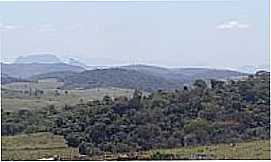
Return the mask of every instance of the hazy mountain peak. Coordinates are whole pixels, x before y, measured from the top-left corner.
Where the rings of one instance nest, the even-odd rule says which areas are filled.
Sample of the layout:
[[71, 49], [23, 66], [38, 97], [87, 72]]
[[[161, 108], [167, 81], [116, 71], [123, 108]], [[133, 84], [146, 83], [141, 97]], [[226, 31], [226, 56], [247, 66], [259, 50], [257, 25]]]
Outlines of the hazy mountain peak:
[[34, 55], [22, 56], [18, 57], [15, 61], [15, 63], [25, 63], [23, 64], [32, 63], [62, 63], [62, 62], [57, 56], [50, 54], [37, 54], [39, 55]]
[[77, 66], [85, 68], [87, 68], [87, 66], [83, 63], [73, 58], [69, 58], [68, 63], [70, 65]]

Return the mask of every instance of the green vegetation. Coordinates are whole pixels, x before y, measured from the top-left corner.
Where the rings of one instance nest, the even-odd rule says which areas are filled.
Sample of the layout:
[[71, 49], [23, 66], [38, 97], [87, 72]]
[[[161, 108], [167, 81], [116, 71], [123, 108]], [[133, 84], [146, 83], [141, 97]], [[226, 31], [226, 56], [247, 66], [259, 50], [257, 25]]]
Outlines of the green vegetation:
[[64, 81], [64, 88], [67, 88], [71, 89], [75, 88], [88, 89], [102, 87], [115, 87], [129, 89], [135, 89], [137, 88], [149, 92], [154, 91], [159, 89], [172, 90], [178, 88], [180, 88], [183, 82], [181, 81], [176, 81], [165, 79], [165, 78], [149, 74], [134, 70], [128, 70], [120, 68], [111, 68], [109, 69], [105, 69], [89, 70], [69, 76], [63, 79]]
[[[177, 90], [173, 92], [167, 92], [160, 90], [149, 95], [144, 95], [140, 90], [135, 90], [133, 96], [130, 98], [123, 96], [113, 98], [109, 96], [104, 96], [102, 100], [88, 100], [80, 99], [80, 103], [73, 105], [67, 105], [59, 109], [52, 105], [36, 111], [22, 110], [14, 112], [2, 111], [2, 135], [14, 135], [22, 133], [31, 133], [49, 131], [56, 135], [64, 136], [65, 140], [69, 147], [79, 148], [79, 153], [84, 155], [95, 156], [102, 155], [107, 152], [113, 154], [129, 152], [135, 152], [146, 151], [156, 149], [163, 149], [196, 146], [200, 146], [223, 143], [238, 143], [250, 140], [257, 140], [270, 139], [270, 102], [269, 85], [270, 79], [269, 75], [262, 75], [258, 74], [245, 80], [223, 82], [221, 81], [211, 80], [210, 88], [203, 80], [196, 80], [193, 87], [187, 87], [182, 90]], [[70, 93], [64, 92], [64, 96]]]
[[[1, 136], [2, 149], [2, 153], [1, 160], [35, 160], [43, 158], [48, 158], [57, 155], [62, 159], [71, 160], [75, 160], [79, 156], [78, 149], [76, 148], [67, 147], [64, 140], [62, 136], [54, 135], [50, 133], [38, 133], [34, 134], [25, 135], [7, 136]], [[158, 149], [149, 151], [142, 153], [140, 157], [136, 157], [139, 159], [146, 159], [144, 160], [153, 159], [164, 159], [168, 158], [191, 159], [194, 155], [201, 154], [205, 154], [209, 157], [212, 157], [214, 159], [270, 159], [270, 140], [260, 140], [248, 142], [238, 143], [234, 147], [229, 144], [222, 144], [206, 146], [194, 146], [170, 149]], [[96, 160], [102, 160], [118, 159], [121, 154], [116, 154], [109, 157], [96, 157]], [[95, 159], [93, 156], [92, 160]]]

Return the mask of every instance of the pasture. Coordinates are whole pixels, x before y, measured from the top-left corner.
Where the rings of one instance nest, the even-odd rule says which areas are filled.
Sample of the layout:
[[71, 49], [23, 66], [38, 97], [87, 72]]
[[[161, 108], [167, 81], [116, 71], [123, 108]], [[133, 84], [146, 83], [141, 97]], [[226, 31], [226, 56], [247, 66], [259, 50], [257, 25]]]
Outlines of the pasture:
[[240, 143], [236, 143], [234, 147], [229, 144], [221, 144], [206, 146], [196, 146], [192, 147], [192, 146], [180, 148], [168, 149], [163, 149], [153, 150], [149, 151], [149, 154], [154, 154], [158, 152], [161, 154], [172, 155], [176, 155], [182, 157], [186, 157], [190, 158], [193, 154], [204, 154], [208, 157], [212, 157], [214, 159], [218, 159], [245, 160], [245, 159], [249, 160], [266, 159], [264, 160], [270, 159], [270, 140], [256, 140], [258, 141], [253, 141]]
[[37, 133], [35, 134], [26, 135], [8, 136], [2, 136], [1, 139], [2, 149], [2, 153], [1, 160], [36, 160], [42, 158], [46, 158], [54, 156], [54, 155], [58, 155], [62, 157], [70, 158], [70, 157], [78, 155], [78, 149], [74, 148], [70, 148], [65, 145], [63, 137], [50, 134], [51, 133]]
[[82, 102], [86, 102], [90, 100], [100, 100], [106, 95], [113, 97], [124, 96], [131, 97], [133, 93], [133, 90], [116, 88], [112, 87], [105, 88], [83, 89], [77, 89], [67, 90], [58, 88], [64, 84], [53, 79], [48, 79], [46, 80], [41, 80], [38, 82], [20, 82], [2, 85], [1, 92], [2, 97], [1, 100], [2, 104], [2, 108], [6, 111], [15, 111], [21, 109], [29, 109], [33, 110], [42, 108], [50, 105], [54, 105], [57, 109], [66, 105], [74, 105]]
[[[50, 134], [51, 133], [37, 133], [33, 134], [26, 135], [6, 136], [1, 136], [2, 150], [2, 160], [34, 160], [42, 158], [46, 158], [58, 155], [62, 158], [68, 159], [72, 159], [77, 156], [78, 158], [78, 148], [71, 148], [66, 145], [63, 137]], [[208, 156], [213, 157], [213, 159], [270, 159], [270, 140], [256, 140], [258, 141], [253, 141], [241, 143], [237, 143], [234, 147], [229, 144], [222, 144], [206, 146], [200, 146], [188, 147], [169, 149], [160, 149], [148, 151], [144, 153], [146, 159], [151, 159], [152, 156], [158, 152], [162, 155], [175, 155], [179, 157], [184, 157], [191, 158], [195, 154], [205, 154]], [[119, 155], [112, 155], [117, 157]]]

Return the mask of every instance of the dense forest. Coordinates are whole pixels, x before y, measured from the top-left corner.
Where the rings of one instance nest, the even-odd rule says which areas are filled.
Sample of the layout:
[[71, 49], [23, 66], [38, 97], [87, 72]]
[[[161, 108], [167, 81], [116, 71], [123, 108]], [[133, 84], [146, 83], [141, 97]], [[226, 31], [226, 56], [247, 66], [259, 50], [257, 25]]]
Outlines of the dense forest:
[[270, 78], [269, 73], [261, 71], [249, 76], [245, 79], [236, 81], [228, 81], [210, 80], [210, 86], [203, 80], [196, 80], [192, 87], [186, 87], [173, 91], [168, 91], [158, 90], [145, 97], [140, 90], [136, 89], [131, 100], [124, 96], [113, 98], [106, 96], [101, 100], [83, 102], [77, 105], [73, 106], [66, 105], [63, 109], [59, 110], [52, 105], [41, 110], [34, 111], [26, 110], [20, 110], [16, 112], [6, 112], [2, 110], [2, 135], [13, 135], [21, 133], [47, 132], [49, 131], [58, 135], [63, 135], [68, 145], [72, 147], [78, 147], [80, 154], [93, 155], [98, 155], [107, 152], [115, 153], [120, 152], [131, 152], [161, 148], [173, 148], [187, 146], [215, 144], [218, 143], [231, 143], [240, 142], [253, 139], [270, 139]]

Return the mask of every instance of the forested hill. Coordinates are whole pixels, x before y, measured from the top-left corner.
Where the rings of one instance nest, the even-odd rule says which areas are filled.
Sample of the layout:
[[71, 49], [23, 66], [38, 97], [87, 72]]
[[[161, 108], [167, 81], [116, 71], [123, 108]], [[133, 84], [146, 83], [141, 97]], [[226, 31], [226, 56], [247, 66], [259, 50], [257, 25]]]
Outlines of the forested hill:
[[166, 79], [173, 80], [182, 81], [188, 83], [196, 79], [229, 79], [233, 77], [245, 76], [247, 74], [236, 71], [223, 69], [219, 69], [201, 68], [165, 68], [156, 66], [152, 66], [139, 64], [138, 65], [134, 65], [122, 66], [120, 68], [139, 71], [144, 73], [162, 77]]
[[80, 72], [70, 71], [55, 71], [57, 72], [52, 72], [48, 73], [35, 75], [30, 77], [29, 79], [32, 80], [37, 80], [48, 79], [53, 78], [58, 80], [59, 81], [63, 82], [71, 76], [78, 74]]
[[118, 68], [112, 68], [108, 69], [104, 69], [90, 70], [75, 74], [64, 79], [64, 88], [83, 88], [88, 89], [86, 88], [107, 87], [115, 87], [133, 89], [137, 88], [146, 91], [152, 91], [160, 89], [164, 89], [171, 90], [182, 87], [183, 82], [171, 81], [161, 77], [150, 74], [146, 74], [135, 70], [129, 70]]
[[2, 135], [12, 135], [20, 133], [28, 133], [49, 131], [59, 135], [63, 135], [68, 145], [72, 147], [79, 147], [80, 154], [85, 154], [91, 156], [96, 155], [100, 155], [106, 152], [116, 153], [119, 152], [131, 152], [162, 148], [172, 148], [197, 145], [206, 145], [220, 143], [230, 143], [241, 142], [249, 140], [266, 139], [270, 139], [270, 74], [265, 72], [260, 72], [255, 75], [251, 75], [245, 80], [223, 82], [223, 81], [212, 80], [209, 88], [203, 80], [196, 80], [192, 89], [187, 87], [171, 92], [157, 91], [144, 97], [140, 91], [135, 90], [133, 97], [129, 99], [123, 96], [115, 98], [105, 96], [103, 100], [87, 101], [74, 106], [67, 105], [58, 111], [53, 105], [37, 111], [23, 110], [16, 112], [2, 112]]

